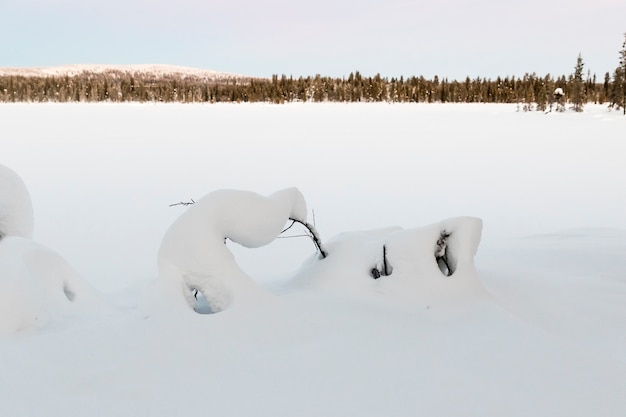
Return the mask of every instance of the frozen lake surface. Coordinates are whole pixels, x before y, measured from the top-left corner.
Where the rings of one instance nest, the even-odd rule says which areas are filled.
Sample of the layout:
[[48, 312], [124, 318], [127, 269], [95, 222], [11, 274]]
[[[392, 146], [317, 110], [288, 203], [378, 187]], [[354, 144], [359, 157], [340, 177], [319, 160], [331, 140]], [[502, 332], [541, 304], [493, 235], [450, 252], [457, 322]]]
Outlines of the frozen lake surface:
[[[623, 188], [626, 118], [601, 106], [588, 105], [583, 113], [516, 112], [516, 105], [456, 104], [307, 104], [280, 105], [0, 104], [0, 163], [17, 172], [29, 189], [34, 208], [34, 240], [58, 253], [105, 299], [104, 306], [84, 315], [51, 322], [45, 327], [0, 336], [0, 416], [168, 416], [203, 412], [228, 416], [416, 416], [560, 416], [619, 415], [626, 383], [626, 196]], [[276, 295], [276, 302], [266, 308], [240, 308], [211, 315], [145, 314], [140, 305], [157, 274], [157, 253], [165, 231], [187, 208], [170, 204], [195, 200], [219, 188], [250, 190], [265, 195], [293, 185], [302, 192], [324, 242], [343, 232], [395, 227], [416, 228], [458, 216], [475, 216], [483, 220], [482, 238], [475, 260], [481, 292], [460, 297], [457, 304], [444, 296], [425, 301], [419, 281], [392, 291], [368, 282], [334, 286], [333, 282], [293, 285], [316, 250], [308, 238], [280, 239], [254, 250], [228, 243], [242, 269], [259, 285]], [[332, 274], [351, 274], [347, 265], [338, 263]]]

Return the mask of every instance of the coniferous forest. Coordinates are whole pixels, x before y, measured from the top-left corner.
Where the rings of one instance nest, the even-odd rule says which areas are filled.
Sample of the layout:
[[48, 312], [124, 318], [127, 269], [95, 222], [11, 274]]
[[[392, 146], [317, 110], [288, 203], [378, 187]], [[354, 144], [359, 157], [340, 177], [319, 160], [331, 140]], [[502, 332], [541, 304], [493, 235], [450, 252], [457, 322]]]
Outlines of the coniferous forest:
[[[116, 71], [98, 72], [82, 72], [77, 75], [49, 76], [0, 75], [0, 102], [177, 102], [188, 103], [209, 102], [268, 102], [272, 103], [301, 102], [365, 102], [474, 103], [518, 103], [523, 110], [545, 110], [554, 105], [563, 109], [568, 103], [575, 111], [581, 111], [586, 103], [606, 104], [612, 108], [624, 109], [626, 102], [626, 36], [619, 55], [619, 64], [613, 73], [606, 72], [601, 79], [584, 70], [584, 60], [580, 54], [571, 74], [558, 76], [527, 74], [522, 77], [468, 78], [460, 81], [436, 77], [429, 79], [419, 76], [388, 78], [380, 75], [364, 76], [356, 71], [342, 78], [320, 76], [298, 77], [273, 75], [271, 79], [238, 77], [211, 79], [189, 75], [160, 75]], [[563, 97], [553, 95], [556, 89], [562, 89]]]

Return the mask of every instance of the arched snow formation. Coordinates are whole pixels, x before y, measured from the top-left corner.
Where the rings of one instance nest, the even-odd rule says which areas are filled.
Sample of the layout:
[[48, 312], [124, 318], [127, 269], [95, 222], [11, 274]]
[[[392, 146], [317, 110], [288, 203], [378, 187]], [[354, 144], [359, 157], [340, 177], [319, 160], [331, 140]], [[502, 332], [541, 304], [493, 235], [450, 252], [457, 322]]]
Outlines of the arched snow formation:
[[163, 296], [171, 297], [193, 308], [196, 304], [195, 294], [199, 293], [211, 312], [218, 312], [227, 308], [235, 301], [254, 302], [265, 298], [269, 295], [255, 284], [237, 264], [224, 242], [228, 239], [249, 248], [256, 248], [270, 243], [279, 235], [288, 221], [292, 219], [306, 224], [307, 211], [305, 199], [297, 188], [287, 188], [265, 197], [250, 191], [230, 190], [220, 190], [210, 193], [194, 203], [170, 226], [163, 238], [158, 255], [159, 278], [157, 285]]

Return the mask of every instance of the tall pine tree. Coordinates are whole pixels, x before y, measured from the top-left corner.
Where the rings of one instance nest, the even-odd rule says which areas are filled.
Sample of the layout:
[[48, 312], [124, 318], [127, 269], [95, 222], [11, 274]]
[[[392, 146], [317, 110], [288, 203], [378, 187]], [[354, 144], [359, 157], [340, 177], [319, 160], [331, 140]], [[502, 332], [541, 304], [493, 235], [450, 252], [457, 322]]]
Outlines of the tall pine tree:
[[619, 64], [619, 68], [620, 72], [616, 71], [616, 75], [621, 72], [621, 77], [615, 77], [620, 79], [620, 84], [617, 90], [621, 90], [621, 106], [623, 110], [624, 115], [626, 115], [626, 80], [625, 82], [626, 74], [626, 33], [624, 33], [624, 41], [622, 45], [622, 48], [619, 53], [620, 59]]
[[583, 110], [583, 104], [585, 100], [583, 77], [583, 73], [584, 63], [581, 54], [579, 53], [573, 76], [571, 80], [571, 88], [570, 92], [571, 96], [571, 100], [575, 111], [580, 112]]

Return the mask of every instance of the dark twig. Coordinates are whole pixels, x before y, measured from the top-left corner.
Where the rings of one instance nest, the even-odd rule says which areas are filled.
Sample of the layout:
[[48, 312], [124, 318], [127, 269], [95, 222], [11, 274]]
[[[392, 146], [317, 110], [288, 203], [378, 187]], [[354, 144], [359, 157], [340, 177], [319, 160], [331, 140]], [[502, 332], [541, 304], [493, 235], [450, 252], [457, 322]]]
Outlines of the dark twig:
[[190, 202], [182, 202], [171, 204], [168, 206], [171, 207], [181, 205], [186, 206], [190, 205], [195, 204], [195, 202], [192, 198]]
[[295, 224], [295, 220], [292, 220], [292, 223], [287, 227], [280, 232], [280, 234], [284, 233], [285, 232], [291, 228]]
[[387, 254], [386, 249], [386, 245], [383, 245], [383, 273], [386, 277], [387, 276], [390, 274], [388, 269]]
[[294, 222], [300, 223], [302, 225], [307, 229], [310, 234], [310, 236], [314, 243], [322, 258], [326, 258], [328, 253], [323, 249], [319, 235], [317, 231], [314, 226], [308, 223], [303, 222], [297, 219], [289, 218]]
[[[293, 218], [288, 218], [293, 222], [281, 232], [281, 234], [288, 230], [296, 223], [302, 224], [306, 228], [309, 233], [308, 235], [300, 235], [280, 237], [278, 238], [304, 237], [310, 237], [313, 241], [322, 258], [326, 258], [327, 254], [325, 250], [322, 248], [321, 239], [314, 225], [309, 224]], [[181, 205], [186, 206], [191, 205], [196, 203], [192, 198], [190, 202], [181, 202], [168, 205], [171, 207]]]
[[280, 236], [276, 237], [279, 239], [291, 238], [306, 237], [312, 238], [313, 237], [309, 234], [302, 234], [298, 235], [282, 236]]
[[370, 273], [373, 278], [376, 279], [380, 278], [382, 276], [388, 276], [390, 275], [392, 271], [389, 264], [388, 265], [387, 256], [386, 245], [383, 245], [383, 264], [381, 270], [379, 270], [377, 266], [371, 269]]

